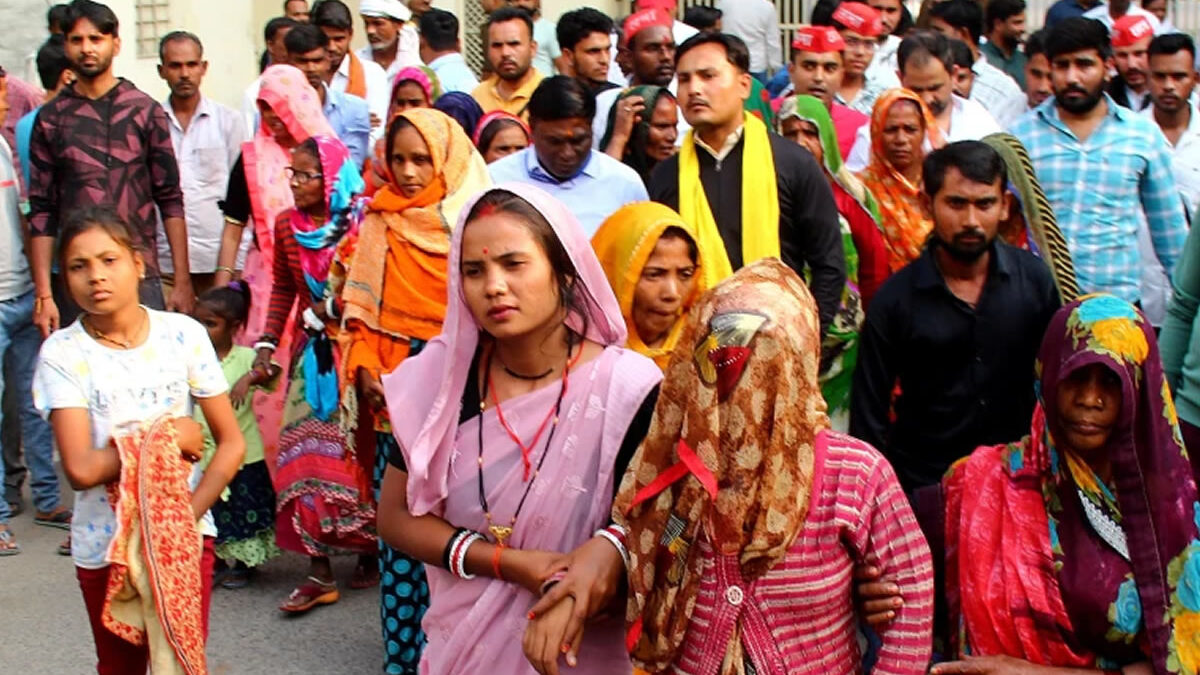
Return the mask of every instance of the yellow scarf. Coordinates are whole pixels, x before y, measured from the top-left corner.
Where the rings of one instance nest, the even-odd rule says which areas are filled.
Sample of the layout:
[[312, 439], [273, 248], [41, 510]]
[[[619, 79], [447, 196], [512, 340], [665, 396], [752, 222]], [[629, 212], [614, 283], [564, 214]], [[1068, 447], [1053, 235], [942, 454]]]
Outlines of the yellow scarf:
[[[779, 201], [773, 157], [766, 125], [754, 115], [745, 115], [743, 143], [742, 196], [742, 264], [747, 265], [763, 258], [780, 256], [779, 227]], [[701, 272], [706, 286], [710, 288], [733, 274], [733, 269], [703, 187], [693, 131], [689, 130], [680, 150], [679, 169], [679, 197], [680, 215], [696, 229], [698, 248], [707, 253]]]

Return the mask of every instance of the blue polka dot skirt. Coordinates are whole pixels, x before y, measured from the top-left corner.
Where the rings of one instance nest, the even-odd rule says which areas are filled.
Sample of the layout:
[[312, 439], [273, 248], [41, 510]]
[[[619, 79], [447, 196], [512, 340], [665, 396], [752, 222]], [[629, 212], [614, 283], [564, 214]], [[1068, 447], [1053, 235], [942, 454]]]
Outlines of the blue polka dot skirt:
[[[422, 564], [388, 546], [381, 539], [379, 560], [381, 580], [381, 613], [384, 653], [384, 672], [390, 674], [415, 675], [426, 640], [421, 628], [421, 620], [428, 606], [430, 596]], [[387, 457], [397, 451], [395, 438], [389, 433], [378, 433], [376, 446], [374, 485], [377, 503], [383, 474], [388, 464]]]

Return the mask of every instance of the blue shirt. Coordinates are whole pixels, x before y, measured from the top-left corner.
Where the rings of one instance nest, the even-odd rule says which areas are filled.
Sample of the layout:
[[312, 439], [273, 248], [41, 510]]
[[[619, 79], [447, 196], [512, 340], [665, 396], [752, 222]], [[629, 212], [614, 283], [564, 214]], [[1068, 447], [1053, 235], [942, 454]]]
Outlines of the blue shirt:
[[34, 123], [41, 106], [37, 107], [19, 120], [14, 128], [17, 154], [24, 182], [27, 187], [30, 183], [30, 145]]
[[1074, 17], [1081, 17], [1087, 11], [1093, 7], [1090, 6], [1086, 7], [1080, 4], [1079, 0], [1057, 0], [1047, 11], [1044, 23], [1044, 26], [1048, 28], [1061, 20]]
[[330, 89], [326, 85], [323, 111], [327, 120], [337, 136], [348, 148], [355, 166], [362, 167], [366, 159], [371, 129], [368, 104], [363, 99]]
[[1026, 146], [1039, 180], [1051, 204], [1070, 249], [1081, 292], [1109, 292], [1132, 303], [1140, 300], [1141, 261], [1138, 246], [1139, 210], [1148, 222], [1155, 255], [1170, 276], [1182, 252], [1187, 233], [1187, 223], [1170, 168], [1171, 155], [1165, 139], [1152, 120], [1117, 105], [1106, 93], [1107, 116], [1086, 140], [1080, 141], [1061, 120], [1053, 97], [1018, 120], [1010, 131]]
[[541, 166], [534, 147], [530, 147], [496, 161], [489, 166], [489, 173], [496, 184], [513, 181], [531, 184], [545, 191], [567, 205], [590, 238], [610, 215], [623, 206], [636, 202], [650, 200], [646, 188], [636, 171], [606, 154], [593, 150], [582, 168], [574, 177], [561, 181], [554, 177]]

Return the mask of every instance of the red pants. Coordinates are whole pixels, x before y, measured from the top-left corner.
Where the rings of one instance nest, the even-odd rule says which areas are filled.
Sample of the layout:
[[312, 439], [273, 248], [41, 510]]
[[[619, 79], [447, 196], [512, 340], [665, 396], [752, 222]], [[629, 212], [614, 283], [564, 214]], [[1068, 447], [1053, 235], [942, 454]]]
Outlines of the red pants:
[[[102, 616], [109, 575], [109, 568], [85, 569], [77, 567], [76, 571], [92, 630], [98, 659], [97, 672], [101, 675], [145, 675], [148, 667], [149, 652], [147, 647], [133, 645], [110, 631], [103, 625]], [[201, 605], [203, 630], [207, 638], [213, 569], [215, 560], [214, 537], [204, 537], [204, 549], [201, 564], [202, 586]]]

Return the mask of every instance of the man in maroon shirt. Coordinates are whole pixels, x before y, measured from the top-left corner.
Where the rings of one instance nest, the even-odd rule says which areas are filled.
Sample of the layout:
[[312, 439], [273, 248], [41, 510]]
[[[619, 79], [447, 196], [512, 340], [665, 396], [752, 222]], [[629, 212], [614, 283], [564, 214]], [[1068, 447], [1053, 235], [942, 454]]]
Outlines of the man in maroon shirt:
[[[36, 290], [35, 322], [45, 336], [79, 314], [62, 285], [52, 285], [51, 274], [54, 239], [60, 222], [76, 208], [102, 205], [114, 208], [130, 225], [138, 247], [144, 254], [146, 273], [140, 289], [142, 303], [154, 308], [190, 312], [195, 298], [190, 281], [186, 229], [178, 168], [172, 147], [167, 116], [160, 104], [127, 81], [113, 76], [112, 62], [120, 47], [117, 16], [106, 6], [91, 0], [73, 0], [64, 29], [67, 35], [66, 50], [78, 79], [40, 109], [30, 141], [31, 184], [30, 189], [31, 266]], [[156, 255], [156, 210], [162, 217], [178, 281], [168, 301], [164, 303]]]

